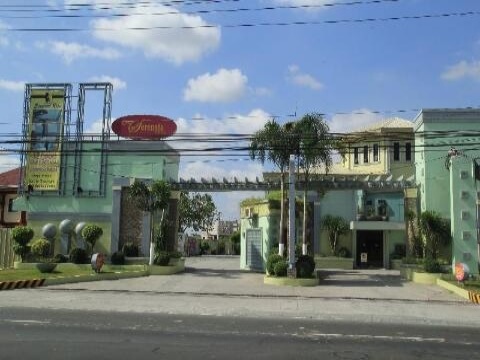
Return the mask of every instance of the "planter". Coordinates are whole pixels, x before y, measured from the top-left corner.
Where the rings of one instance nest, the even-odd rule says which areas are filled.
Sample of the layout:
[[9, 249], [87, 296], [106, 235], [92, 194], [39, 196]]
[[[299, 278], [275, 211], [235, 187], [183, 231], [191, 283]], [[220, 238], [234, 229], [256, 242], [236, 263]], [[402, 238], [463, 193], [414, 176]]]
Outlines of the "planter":
[[402, 262], [402, 260], [400, 259], [391, 259], [390, 262], [390, 269], [395, 270], [401, 270]]
[[185, 271], [185, 263], [184, 265], [185, 259], [183, 258], [179, 258], [181, 259], [176, 259], [175, 264], [164, 266], [154, 265], [148, 266], [148, 271], [150, 275], [171, 275]]
[[274, 277], [266, 275], [264, 278], [264, 284], [270, 285], [281, 286], [298, 286], [305, 287], [316, 286], [320, 283], [318, 278], [298, 278], [278, 277]]
[[413, 271], [412, 277], [412, 281], [416, 283], [423, 284], [432, 285], [436, 285], [438, 279], [441, 279], [442, 273], [431, 273], [419, 272]]
[[125, 257], [125, 265], [148, 265], [149, 261], [149, 257]]
[[400, 274], [401, 278], [405, 280], [412, 281], [413, 277], [413, 272], [419, 272], [420, 269], [421, 271], [421, 265], [415, 264], [401, 264], [400, 267]]
[[349, 270], [353, 269], [354, 262], [353, 258], [330, 257], [315, 257], [315, 262], [317, 270], [318, 269], [342, 269]]

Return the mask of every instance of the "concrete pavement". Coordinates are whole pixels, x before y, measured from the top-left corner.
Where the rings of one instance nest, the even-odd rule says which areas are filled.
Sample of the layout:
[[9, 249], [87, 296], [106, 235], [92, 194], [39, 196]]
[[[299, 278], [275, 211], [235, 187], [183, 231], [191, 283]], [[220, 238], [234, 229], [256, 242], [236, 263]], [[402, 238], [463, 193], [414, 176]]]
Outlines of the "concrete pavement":
[[239, 257], [197, 257], [186, 259], [187, 272], [169, 276], [154, 276], [130, 279], [50, 286], [45, 288], [18, 290], [0, 294], [0, 305], [5, 306], [43, 307], [54, 309], [92, 309], [104, 311], [232, 316], [308, 318], [341, 321], [468, 326], [477, 328], [480, 323], [480, 312], [478, 307], [439, 287], [431, 285], [421, 285], [400, 280], [399, 271], [381, 270], [326, 271], [326, 278], [317, 287], [281, 287], [263, 284], [263, 275], [239, 270]]

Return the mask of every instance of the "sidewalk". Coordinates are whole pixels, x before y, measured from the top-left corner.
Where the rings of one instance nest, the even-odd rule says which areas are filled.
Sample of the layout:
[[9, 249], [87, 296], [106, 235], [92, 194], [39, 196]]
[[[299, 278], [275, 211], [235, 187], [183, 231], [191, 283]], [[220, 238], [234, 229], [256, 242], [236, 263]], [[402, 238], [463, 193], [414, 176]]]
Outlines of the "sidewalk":
[[256, 317], [283, 317], [370, 323], [392, 323], [465, 326], [476, 327], [480, 324], [480, 314], [479, 307], [439, 287], [431, 285], [421, 285], [401, 280], [397, 270], [328, 271], [328, 277], [315, 287], [280, 287], [263, 284], [263, 274], [239, 271], [239, 257], [220, 258], [202, 257], [186, 259], [186, 273], [168, 276], [153, 276], [130, 279], [50, 286], [43, 288], [19, 290], [3, 293], [0, 299], [1, 306], [44, 307], [54, 309], [78, 309], [107, 311], [199, 315]]

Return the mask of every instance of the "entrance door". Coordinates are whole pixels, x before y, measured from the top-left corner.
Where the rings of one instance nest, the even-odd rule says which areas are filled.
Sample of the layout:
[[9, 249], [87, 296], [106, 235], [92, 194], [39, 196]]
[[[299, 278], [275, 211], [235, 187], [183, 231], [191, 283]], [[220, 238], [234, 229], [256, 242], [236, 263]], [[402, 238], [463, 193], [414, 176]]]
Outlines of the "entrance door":
[[383, 231], [357, 231], [357, 260], [356, 258], [357, 267], [362, 268], [382, 268], [384, 264], [383, 253]]
[[246, 229], [246, 264], [250, 269], [254, 270], [263, 271], [262, 241], [262, 233], [261, 229]]

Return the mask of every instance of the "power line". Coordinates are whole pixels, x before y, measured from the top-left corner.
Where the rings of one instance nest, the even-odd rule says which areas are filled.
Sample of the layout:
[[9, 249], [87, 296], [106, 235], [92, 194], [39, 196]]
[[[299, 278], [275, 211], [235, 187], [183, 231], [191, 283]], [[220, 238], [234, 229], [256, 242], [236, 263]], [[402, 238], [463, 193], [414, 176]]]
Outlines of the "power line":
[[[128, 27], [120, 29], [116, 28], [98, 27], [94, 31], [141, 31], [164, 30], [170, 30], [174, 29], [181, 30], [209, 29], [218, 28], [245, 28], [264, 27], [277, 26], [281, 27], [286, 26], [325, 25], [340, 24], [354, 24], [363, 23], [384, 22], [410, 20], [443, 19], [455, 17], [478, 16], [480, 12], [476, 11], [469, 11], [465, 12], [458, 12], [435, 14], [429, 14], [405, 16], [400, 16], [380, 18], [343, 19], [339, 20], [304, 21], [278, 22], [249, 23], [214, 25], [209, 24], [189, 26], [162, 26]], [[91, 31], [91, 29], [70, 27], [71, 28], [29, 28], [25, 27], [21, 28], [16, 28], [11, 27], [3, 29], [4, 31], [13, 32], [78, 32]]]
[[[118, 17], [125, 18], [139, 16], [161, 16], [185, 14], [188, 15], [199, 15], [217, 13], [221, 14], [230, 13], [255, 12], [282, 10], [315, 9], [327, 7], [364, 5], [388, 3], [395, 3], [402, 0], [368, 0], [366, 1], [354, 1], [343, 3], [309, 4], [299, 5], [267, 6], [263, 7], [249, 8], [211, 9], [205, 10], [185, 11], [179, 12], [178, 10], [166, 11], [127, 13], [111, 13], [94, 15], [90, 14], [63, 14], [31, 15], [27, 16], [23, 15], [18, 15], [10, 16], [1, 14], [0, 18], [11, 19], [32, 19], [55, 18], [113, 18]], [[149, 7], [144, 5], [139, 6], [135, 4], [127, 7], [122, 6], [108, 7], [101, 6], [101, 10], [108, 11], [123, 9], [136, 9], [139, 7]], [[99, 10], [97, 6], [93, 6], [89, 8], [79, 7], [73, 7], [66, 9], [69, 12], [73, 12], [86, 10], [95, 11]], [[0, 9], [0, 13], [5, 11], [14, 12], [33, 12], [38, 13], [38, 9], [22, 9], [18, 10], [4, 10]], [[48, 13], [60, 13], [65, 10], [59, 9], [47, 9], [42, 11]]]

